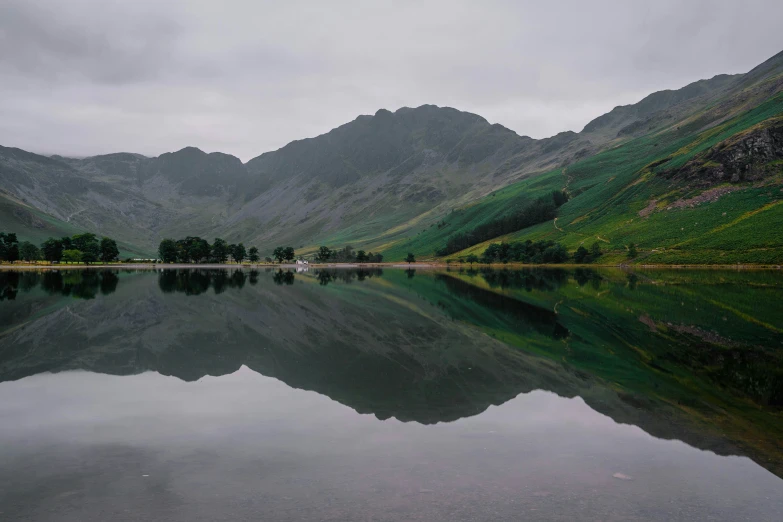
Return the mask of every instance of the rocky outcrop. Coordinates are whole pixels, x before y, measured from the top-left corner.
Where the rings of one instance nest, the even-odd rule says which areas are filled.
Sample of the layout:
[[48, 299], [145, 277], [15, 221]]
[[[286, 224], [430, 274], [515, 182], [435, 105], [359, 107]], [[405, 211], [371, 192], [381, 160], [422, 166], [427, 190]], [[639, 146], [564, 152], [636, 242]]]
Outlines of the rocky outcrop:
[[783, 117], [777, 117], [765, 121], [740, 134], [723, 141], [697, 156], [680, 168], [665, 170], [659, 173], [668, 178], [685, 180], [700, 185], [711, 185], [728, 182], [735, 183], [758, 181], [783, 171], [783, 129]]

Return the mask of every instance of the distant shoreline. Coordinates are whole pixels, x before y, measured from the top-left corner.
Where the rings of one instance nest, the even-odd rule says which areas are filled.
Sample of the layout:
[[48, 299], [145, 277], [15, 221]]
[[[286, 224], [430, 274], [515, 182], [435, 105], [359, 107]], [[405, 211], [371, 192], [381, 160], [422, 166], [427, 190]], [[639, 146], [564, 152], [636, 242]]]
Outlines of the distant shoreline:
[[[382, 263], [312, 263], [306, 266], [285, 263], [281, 264], [260, 263], [254, 264], [188, 264], [174, 263], [170, 264], [160, 263], [120, 263], [83, 265], [85, 264], [31, 264], [27, 263], [9, 264], [0, 264], [0, 270], [25, 270], [38, 269], [42, 270], [101, 269], [147, 269], [151, 270], [168, 269], [258, 269], [262, 268], [285, 269], [308, 268], [387, 268], [420, 269], [455, 268], [470, 269], [471, 265], [467, 263], [462, 264], [454, 263], [448, 265], [442, 262], [420, 262], [408, 264], [403, 262]], [[523, 268], [607, 268], [628, 270], [639, 269], [699, 269], [722, 270], [781, 270], [783, 265], [725, 264], [718, 265], [656, 264], [575, 264], [571, 263], [549, 264], [498, 263], [494, 264], [484, 264], [474, 263], [473, 269], [485, 267], [497, 269], [508, 268], [518, 269]]]

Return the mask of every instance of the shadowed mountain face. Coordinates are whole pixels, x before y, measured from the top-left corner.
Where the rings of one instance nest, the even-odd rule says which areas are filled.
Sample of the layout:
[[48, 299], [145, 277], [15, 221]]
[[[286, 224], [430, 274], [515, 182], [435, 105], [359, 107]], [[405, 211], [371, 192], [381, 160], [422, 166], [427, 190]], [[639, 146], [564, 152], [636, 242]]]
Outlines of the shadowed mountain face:
[[[152, 254], [163, 237], [216, 236], [259, 246], [265, 254], [281, 243], [303, 247], [349, 244], [389, 252], [388, 258], [401, 259], [407, 251], [430, 256], [448, 237], [414, 239], [438, 223], [448, 235], [492, 217], [508, 214], [546, 191], [565, 189], [586, 208], [595, 209], [583, 192], [599, 184], [592, 169], [588, 178], [561, 176], [554, 169], [583, 165], [592, 155], [608, 149], [627, 158], [623, 145], [641, 137], [652, 140], [655, 154], [640, 163], [662, 164], [667, 158], [664, 150], [674, 138], [694, 137], [773, 100], [783, 86], [780, 54], [744, 75], [720, 75], [676, 90], [654, 93], [635, 104], [616, 108], [586, 125], [582, 133], [565, 132], [537, 141], [470, 113], [432, 105], [366, 114], [319, 137], [300, 140], [242, 163], [238, 158], [217, 152], [209, 154], [192, 147], [150, 158], [128, 152], [78, 159], [41, 156], [17, 149], [0, 147], [0, 211], [5, 227], [16, 231], [23, 240], [39, 241], [49, 236], [85, 230], [118, 238], [126, 252]], [[473, 211], [476, 202], [494, 196], [499, 189], [544, 174], [541, 183], [533, 179], [517, 198], [492, 205], [488, 214]], [[451, 223], [453, 209], [465, 209], [471, 223]], [[626, 192], [618, 182], [609, 189], [621, 192], [602, 195], [597, 203]], [[708, 158], [707, 169], [735, 170]], [[589, 216], [591, 221], [610, 212], [600, 209]], [[771, 178], [778, 174], [776, 164], [769, 167]], [[769, 156], [775, 159], [781, 153], [776, 149]], [[682, 140], [680, 150], [690, 150]], [[699, 187], [685, 182], [686, 188]]]
[[566, 397], [579, 396], [594, 409], [622, 423], [637, 425], [656, 437], [679, 440], [721, 454], [747, 455], [777, 474], [783, 473], [783, 459], [778, 442], [783, 430], [779, 413], [783, 402], [780, 310], [757, 309], [782, 287], [778, 274], [674, 274], [536, 270], [528, 271], [316, 271], [301, 273], [274, 271], [173, 270], [129, 272], [88, 270], [35, 273], [0, 272], [0, 381], [15, 380], [40, 373], [78, 370], [127, 376], [151, 370], [187, 381], [233, 373], [243, 366], [293, 387], [315, 391], [365, 414], [426, 424], [455, 421], [539, 388]]

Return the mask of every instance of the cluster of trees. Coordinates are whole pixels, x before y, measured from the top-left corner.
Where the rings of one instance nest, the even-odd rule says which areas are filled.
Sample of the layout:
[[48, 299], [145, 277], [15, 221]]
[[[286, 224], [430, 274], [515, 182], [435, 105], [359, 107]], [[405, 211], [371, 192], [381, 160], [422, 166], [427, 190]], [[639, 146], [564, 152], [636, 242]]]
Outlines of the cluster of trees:
[[321, 246], [315, 256], [316, 261], [323, 263], [327, 262], [340, 263], [381, 263], [383, 260], [383, 255], [379, 253], [367, 252], [363, 250], [354, 251], [352, 246], [348, 245], [341, 249], [333, 250], [326, 246]]
[[41, 252], [44, 259], [53, 262], [84, 263], [88, 264], [100, 261], [106, 263], [117, 261], [119, 257], [119, 251], [116, 241], [105, 236], [99, 241], [96, 235], [91, 233], [76, 234], [70, 238], [66, 237], [60, 239], [48, 238], [41, 246]]
[[574, 262], [580, 264], [588, 264], [594, 262], [603, 255], [599, 242], [594, 242], [591, 246], [589, 250], [583, 246], [579, 246], [573, 256]]
[[523, 229], [539, 223], [554, 219], [558, 207], [568, 201], [568, 195], [561, 191], [553, 191], [550, 196], [540, 198], [510, 215], [489, 221], [474, 228], [468, 232], [454, 235], [449, 238], [445, 247], [436, 252], [438, 256], [446, 256], [493, 238]]
[[294, 248], [290, 246], [286, 247], [279, 247], [274, 248], [273, 255], [274, 259], [279, 263], [286, 261], [290, 262], [294, 260], [296, 256]]
[[58, 239], [51, 237], [42, 243], [39, 247], [27, 241], [19, 243], [15, 233], [0, 233], [0, 261], [7, 261], [11, 262], [19, 260], [30, 261], [44, 260], [52, 262], [84, 263], [88, 264], [98, 262], [109, 263], [119, 260], [119, 250], [115, 240], [107, 237], [99, 239], [95, 234], [89, 233], [77, 234], [71, 237], [65, 237]]
[[560, 263], [568, 261], [570, 257], [564, 246], [551, 240], [541, 241], [535, 241], [528, 240], [524, 242], [502, 243], [493, 243], [489, 245], [480, 258], [474, 255], [469, 255], [466, 261], [472, 264], [476, 262], [487, 263], [498, 263], [515, 262], [539, 264]]
[[212, 244], [201, 237], [189, 236], [180, 240], [166, 239], [161, 241], [158, 251], [160, 259], [165, 263], [224, 263], [230, 259], [237, 263], [241, 263], [246, 259], [253, 263], [260, 261], [259, 251], [256, 247], [246, 248], [243, 243], [231, 244], [220, 238], [216, 238]]

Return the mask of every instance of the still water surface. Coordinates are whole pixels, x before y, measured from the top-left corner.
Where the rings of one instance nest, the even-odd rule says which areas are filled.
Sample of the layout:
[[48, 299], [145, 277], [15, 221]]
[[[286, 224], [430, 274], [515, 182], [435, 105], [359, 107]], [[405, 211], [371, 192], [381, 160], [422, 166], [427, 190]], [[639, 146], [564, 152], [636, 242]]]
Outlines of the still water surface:
[[412, 271], [388, 270], [294, 272], [234, 270], [0, 272], [0, 519], [17, 521], [414, 520], [783, 520], [783, 278], [779, 273], [568, 271]]

